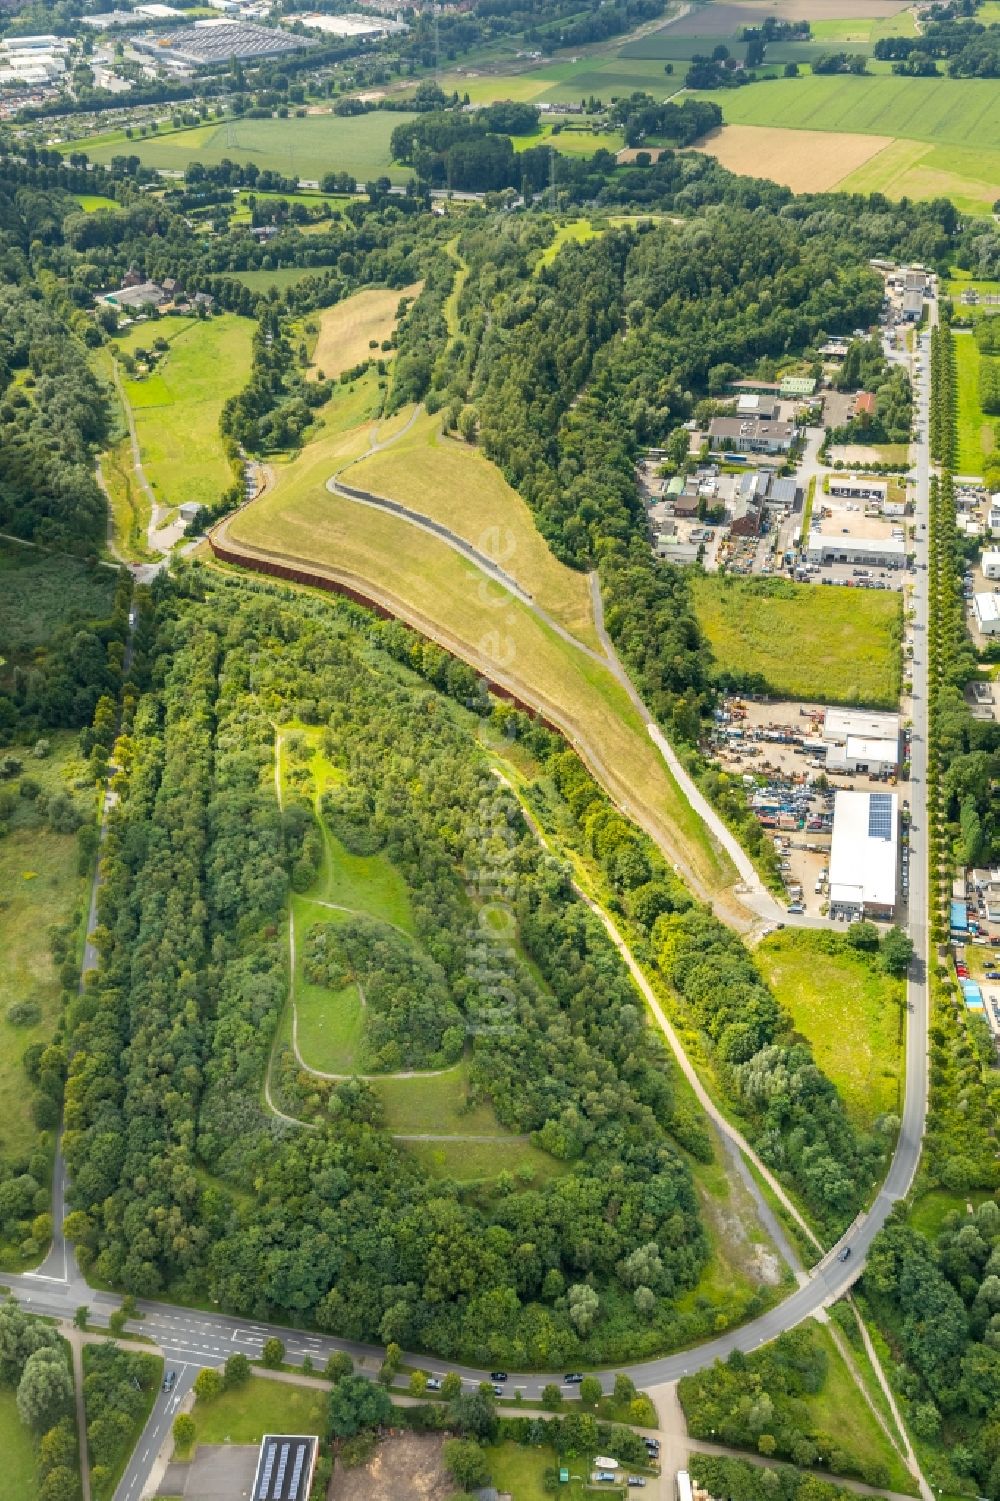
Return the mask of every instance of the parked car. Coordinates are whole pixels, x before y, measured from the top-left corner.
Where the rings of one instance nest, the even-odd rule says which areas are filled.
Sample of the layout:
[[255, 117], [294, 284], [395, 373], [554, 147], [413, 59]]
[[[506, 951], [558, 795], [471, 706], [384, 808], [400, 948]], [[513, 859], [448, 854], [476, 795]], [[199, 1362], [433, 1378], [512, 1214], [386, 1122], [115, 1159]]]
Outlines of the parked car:
[[850, 1246], [844, 1247], [838, 1255], [838, 1261], [845, 1262], [850, 1258], [852, 1253]]
[[986, 978], [990, 980], [1000, 980], [1000, 971], [988, 969], [984, 972]]
[[435, 1377], [429, 1377], [427, 1381], [426, 1390], [434, 1392], [440, 1391], [442, 1386], [442, 1379]]
[[636, 1488], [641, 1488], [646, 1486], [646, 1478], [636, 1475], [629, 1475], [626, 1482], [629, 1487]]

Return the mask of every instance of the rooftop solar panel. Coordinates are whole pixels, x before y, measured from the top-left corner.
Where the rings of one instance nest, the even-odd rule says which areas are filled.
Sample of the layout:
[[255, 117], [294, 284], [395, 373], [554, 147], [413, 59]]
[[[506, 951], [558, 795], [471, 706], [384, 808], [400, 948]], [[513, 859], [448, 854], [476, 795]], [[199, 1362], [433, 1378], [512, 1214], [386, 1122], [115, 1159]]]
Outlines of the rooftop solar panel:
[[870, 794], [868, 829], [869, 837], [881, 839], [888, 842], [892, 836], [892, 795], [877, 793]]

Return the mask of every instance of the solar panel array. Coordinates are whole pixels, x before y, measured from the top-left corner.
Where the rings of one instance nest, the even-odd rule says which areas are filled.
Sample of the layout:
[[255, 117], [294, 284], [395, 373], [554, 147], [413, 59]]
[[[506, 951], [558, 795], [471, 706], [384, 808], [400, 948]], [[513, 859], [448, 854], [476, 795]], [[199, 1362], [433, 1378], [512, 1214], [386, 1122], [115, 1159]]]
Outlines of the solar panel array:
[[869, 837], [880, 839], [889, 842], [892, 837], [892, 795], [883, 793], [871, 793], [869, 800], [869, 812], [868, 831]]
[[[312, 1440], [295, 1437], [291, 1438], [269, 1438], [265, 1440], [257, 1482], [254, 1492], [254, 1501], [302, 1501], [303, 1472], [306, 1468], [312, 1447]], [[287, 1471], [291, 1460], [293, 1465], [289, 1476]]]

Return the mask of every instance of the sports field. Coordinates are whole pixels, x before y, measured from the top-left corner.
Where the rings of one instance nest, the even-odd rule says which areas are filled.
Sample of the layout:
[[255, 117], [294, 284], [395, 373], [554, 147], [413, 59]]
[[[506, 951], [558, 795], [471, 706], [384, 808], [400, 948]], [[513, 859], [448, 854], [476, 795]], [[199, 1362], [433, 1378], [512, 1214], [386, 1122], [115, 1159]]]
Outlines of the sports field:
[[839, 184], [847, 173], [860, 166], [893, 142], [886, 137], [742, 125], [726, 125], [701, 140], [696, 149], [716, 158], [729, 170], [742, 175], [765, 177], [789, 187], [796, 192], [823, 191]]
[[127, 140], [120, 131], [67, 144], [64, 149], [85, 149], [91, 160], [102, 164], [125, 152], [137, 154], [147, 167], [182, 170], [192, 161], [215, 166], [225, 158], [243, 164], [252, 161], [259, 166], [309, 181], [318, 181], [329, 171], [348, 171], [361, 182], [382, 175], [403, 183], [412, 175], [409, 170], [391, 165], [389, 143], [393, 129], [415, 117], [405, 112], [377, 111], [360, 116], [313, 115], [284, 119], [235, 119]]
[[895, 708], [899, 700], [901, 669], [901, 596], [894, 592], [862, 591], [793, 584], [789, 581], [755, 580], [693, 574], [691, 579], [697, 618], [707, 637], [718, 669], [761, 674], [776, 697]]
[[254, 323], [231, 313], [205, 320], [171, 317], [135, 325], [115, 340], [121, 350], [134, 355], [137, 348], [149, 349], [157, 338], [165, 339], [169, 347], [151, 374], [141, 378], [123, 380], [124, 392], [133, 412], [145, 474], [161, 504], [173, 507], [187, 500], [214, 505], [233, 479], [219, 432], [219, 418], [225, 401], [243, 387], [249, 375]]
[[756, 950], [756, 961], [779, 1001], [790, 1012], [797, 1031], [810, 1041], [818, 1064], [837, 1087], [855, 1126], [867, 1131], [880, 1113], [896, 1113], [901, 1105], [904, 1064], [901, 1043], [901, 1004], [904, 998], [903, 982], [876, 972], [867, 957], [850, 948], [841, 934], [786, 930], [769, 936]]
[[380, 348], [372, 349], [370, 345], [373, 340], [379, 345], [390, 336], [395, 326], [397, 309], [402, 298], [415, 299], [423, 286], [418, 282], [399, 289], [383, 288], [366, 288], [322, 311], [319, 331], [308, 374], [313, 379], [338, 377], [342, 371], [351, 369], [371, 357], [386, 357]]
[[979, 375], [981, 356], [977, 343], [971, 332], [955, 331], [955, 341], [958, 415], [956, 472], [965, 475], [982, 476], [985, 457], [992, 453], [996, 445], [996, 430], [1000, 423], [1000, 419], [987, 417], [983, 412], [979, 400]]

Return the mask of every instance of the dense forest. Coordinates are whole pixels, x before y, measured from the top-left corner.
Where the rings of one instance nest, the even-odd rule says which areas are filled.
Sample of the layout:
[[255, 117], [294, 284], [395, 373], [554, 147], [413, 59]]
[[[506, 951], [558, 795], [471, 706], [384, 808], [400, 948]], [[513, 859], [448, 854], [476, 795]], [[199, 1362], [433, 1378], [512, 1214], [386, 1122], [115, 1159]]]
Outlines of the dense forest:
[[[366, 647], [349, 627], [350, 611], [188, 575], [176, 586], [158, 585], [151, 691], [140, 697], [120, 752], [127, 774], [109, 835], [100, 907], [100, 982], [74, 1005], [64, 1144], [76, 1203], [69, 1226], [86, 1266], [128, 1290], [208, 1292], [234, 1311], [304, 1317], [343, 1335], [396, 1340], [449, 1353], [541, 1364], [655, 1348], [691, 1334], [675, 1300], [697, 1281], [708, 1248], [678, 1136], [704, 1154], [704, 1134], [675, 1109], [670, 1067], [644, 1021], [623, 967], [599, 925], [573, 896], [565, 870], [547, 860], [443, 700]], [[329, 809], [341, 839], [362, 808], [367, 841], [375, 836], [410, 885], [419, 943], [433, 966], [442, 1019], [467, 1038], [469, 1091], [513, 1131], [530, 1133], [563, 1169], [547, 1184], [469, 1196], [447, 1181], [431, 1181], [382, 1128], [378, 1097], [360, 1082], [330, 1089], [305, 1130], [290, 1128], [261, 1109], [258, 1087], [287, 987], [280, 915], [303, 843], [298, 821], [288, 838], [273, 789], [273, 719], [326, 725], [325, 742], [345, 776], [345, 810]], [[475, 915], [502, 879], [515, 935], [493, 940]], [[479, 697], [474, 678], [432, 649], [422, 647], [459, 695]], [[225, 1180], [256, 1194], [248, 1211], [226, 1193]], [[400, 1026], [390, 1007], [377, 1026]], [[367, 958], [350, 938], [353, 963]]]

